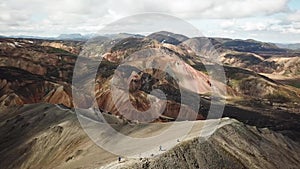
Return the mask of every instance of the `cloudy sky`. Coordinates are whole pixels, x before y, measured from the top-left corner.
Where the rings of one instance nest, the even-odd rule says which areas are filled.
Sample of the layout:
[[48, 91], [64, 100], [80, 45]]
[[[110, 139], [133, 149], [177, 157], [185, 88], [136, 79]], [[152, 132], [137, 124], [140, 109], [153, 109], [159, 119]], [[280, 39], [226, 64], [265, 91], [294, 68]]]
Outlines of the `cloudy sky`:
[[190, 23], [200, 30], [205, 36], [237, 38], [244, 39], [254, 39], [272, 42], [293, 43], [300, 42], [300, 0], [200, 0], [117, 0], [20, 0], [1, 0], [0, 5], [0, 35], [24, 35], [47, 36], [57, 36], [64, 33], [78, 33], [87, 34], [96, 32], [104, 26], [121, 18], [135, 14], [153, 12], [166, 14], [180, 18]]

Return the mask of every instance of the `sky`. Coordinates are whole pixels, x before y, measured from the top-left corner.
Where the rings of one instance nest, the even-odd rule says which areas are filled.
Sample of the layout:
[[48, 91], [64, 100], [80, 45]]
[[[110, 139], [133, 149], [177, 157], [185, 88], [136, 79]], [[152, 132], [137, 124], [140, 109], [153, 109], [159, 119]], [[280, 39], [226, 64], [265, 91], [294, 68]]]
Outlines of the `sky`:
[[179, 18], [191, 24], [202, 32], [203, 36], [218, 37], [224, 37], [242, 39], [254, 39], [268, 42], [287, 43], [300, 43], [300, 0], [183, 0], [100, 0], [0, 0], [0, 35], [25, 35], [54, 37], [61, 34], [76, 33], [86, 34], [95, 33], [106, 25], [119, 19], [133, 15], [143, 13], [160, 13], [165, 14]]

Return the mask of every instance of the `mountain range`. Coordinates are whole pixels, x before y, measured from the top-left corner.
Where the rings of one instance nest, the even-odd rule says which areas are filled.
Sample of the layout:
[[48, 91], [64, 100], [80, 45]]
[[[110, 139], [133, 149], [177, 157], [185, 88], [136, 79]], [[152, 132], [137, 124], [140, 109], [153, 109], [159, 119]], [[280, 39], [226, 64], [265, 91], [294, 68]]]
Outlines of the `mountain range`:
[[[0, 113], [1, 137], [0, 142], [3, 168], [153, 168], [296, 168], [300, 162], [299, 152], [300, 134], [300, 51], [284, 48], [276, 44], [257, 41], [222, 38], [190, 37], [161, 30], [146, 36], [123, 33], [89, 37], [78, 34], [66, 34], [53, 39], [32, 37], [5, 37], [0, 39]], [[96, 106], [119, 130], [130, 135], [147, 136], [147, 131], [152, 133], [163, 129], [162, 125], [189, 123], [194, 119], [199, 127], [206, 121], [213, 121], [219, 118], [209, 117], [210, 107], [225, 104], [219, 128], [205, 142], [199, 142], [199, 135], [189, 137], [164, 153], [142, 159], [128, 159], [122, 164], [114, 162], [116, 156], [96, 147], [81, 129], [76, 117], [74, 108], [78, 107], [89, 110]], [[148, 114], [142, 117], [140, 112], [147, 111], [150, 107], [159, 112], [159, 105], [165, 103], [165, 109], [159, 114]], [[80, 70], [74, 79], [74, 71], [77, 59], [82, 59]], [[212, 83], [220, 95], [216, 102], [211, 89]], [[224, 69], [226, 80], [213, 69], [217, 67]], [[94, 92], [97, 105], [90, 105], [90, 92]], [[160, 65], [169, 71], [151, 67], [153, 65]], [[199, 107], [195, 106], [193, 101], [199, 97]], [[110, 88], [117, 78], [118, 82], [114, 89]], [[74, 84], [74, 80], [79, 81], [83, 86]], [[96, 70], [95, 78], [89, 70]], [[74, 91], [79, 100], [74, 102]], [[128, 82], [128, 91], [122, 84]], [[182, 100], [182, 92], [188, 93]], [[94, 88], [89, 89], [89, 84], [94, 84]], [[129, 109], [127, 105], [132, 105], [134, 109]], [[171, 73], [177, 74], [176, 79]], [[84, 163], [89, 159], [91, 163]], [[151, 104], [154, 99], [156, 104]], [[126, 61], [126, 65], [120, 66]], [[184, 114], [180, 115], [181, 110]]]

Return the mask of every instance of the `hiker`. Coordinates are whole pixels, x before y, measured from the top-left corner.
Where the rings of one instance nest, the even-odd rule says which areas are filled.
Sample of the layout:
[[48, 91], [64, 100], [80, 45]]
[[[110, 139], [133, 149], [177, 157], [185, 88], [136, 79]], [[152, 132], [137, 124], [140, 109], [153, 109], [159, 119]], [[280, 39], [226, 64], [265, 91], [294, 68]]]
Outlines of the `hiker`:
[[162, 151], [162, 146], [160, 144], [159, 149], [159, 151]]
[[121, 161], [121, 157], [119, 155], [118, 160], [120, 164]]

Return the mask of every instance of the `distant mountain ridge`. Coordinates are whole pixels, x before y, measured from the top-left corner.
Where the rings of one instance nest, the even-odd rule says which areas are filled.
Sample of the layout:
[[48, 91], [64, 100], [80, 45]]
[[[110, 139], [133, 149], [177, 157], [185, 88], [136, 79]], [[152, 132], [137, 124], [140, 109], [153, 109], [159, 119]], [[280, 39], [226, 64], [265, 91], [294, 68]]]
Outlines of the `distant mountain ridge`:
[[140, 38], [144, 37], [144, 35], [136, 34], [123, 33], [111, 34], [107, 34], [101, 35], [94, 33], [88, 34], [72, 33], [70, 34], [60, 34], [59, 36], [55, 37], [38, 36], [26, 35], [16, 35], [6, 36], [0, 35], [0, 38], [7, 38], [26, 39], [30, 39], [49, 40], [69, 40], [84, 41], [100, 36], [106, 37], [110, 39], [114, 39], [132, 37]]
[[[136, 34], [125, 33], [105, 34], [89, 33], [91, 34], [71, 33], [67, 33], [61, 34], [56, 37], [47, 36], [20, 35], [12, 35], [10, 36], [0, 35], [0, 38], [14, 38], [29, 39], [52, 40], [70, 40], [85, 41], [95, 37], [100, 36], [106, 37], [110, 39], [117, 39], [121, 38], [123, 39], [129, 37], [141, 38], [146, 37], [156, 40], [163, 43], [167, 43], [177, 45], [189, 39], [187, 36], [166, 31], [158, 31], [160, 32], [155, 32], [148, 35]], [[245, 52], [256, 50], [271, 51], [279, 51], [283, 52], [287, 50], [300, 50], [300, 43], [279, 43], [265, 42], [252, 39], [234, 39], [230, 38], [210, 37], [199, 37], [202, 38], [209, 39], [212, 41], [217, 41], [223, 44], [223, 46], [227, 48]], [[200, 38], [198, 37], [190, 37], [193, 38]], [[248, 46], [247, 49], [243, 47]]]
[[74, 40], [78, 40], [76, 39], [81, 40], [86, 39], [86, 37], [78, 33], [73, 33], [75, 34], [61, 34], [56, 38], [59, 39], [63, 39]]
[[283, 48], [295, 50], [300, 50], [300, 43], [286, 44], [280, 43], [276, 43], [276, 47], [277, 45], [278, 47]]

